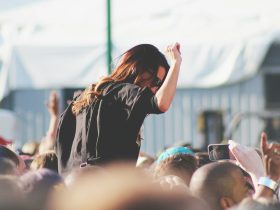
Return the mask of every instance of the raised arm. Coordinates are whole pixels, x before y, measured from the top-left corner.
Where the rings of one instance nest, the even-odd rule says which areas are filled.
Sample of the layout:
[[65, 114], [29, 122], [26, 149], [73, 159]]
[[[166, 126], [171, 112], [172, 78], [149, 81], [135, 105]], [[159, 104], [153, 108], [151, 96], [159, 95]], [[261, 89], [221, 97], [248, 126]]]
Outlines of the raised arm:
[[177, 84], [182, 58], [181, 59], [180, 46], [179, 42], [168, 46], [166, 50], [168, 56], [171, 60], [171, 63], [169, 71], [164, 82], [157, 92], [156, 92], [155, 96], [157, 100], [158, 107], [162, 112], [166, 112], [169, 108], [175, 95]]
[[48, 111], [50, 115], [50, 119], [49, 128], [47, 134], [47, 136], [51, 138], [55, 138], [59, 114], [59, 105], [57, 93], [54, 91], [53, 90], [50, 94], [49, 101], [48, 100], [47, 105]]
[[39, 153], [41, 153], [45, 151], [53, 148], [55, 144], [57, 128], [59, 117], [59, 100], [56, 92], [54, 91], [53, 90], [50, 94], [48, 101], [46, 104], [50, 117], [49, 127], [47, 132], [46, 135], [47, 136], [44, 136], [41, 142], [39, 149]]
[[262, 150], [264, 166], [265, 166], [266, 176], [261, 178], [259, 181], [259, 187], [257, 192], [256, 193], [255, 198], [265, 197], [270, 199], [274, 197], [274, 195], [277, 195], [278, 191], [277, 185], [278, 186], [279, 185], [280, 177], [280, 144], [272, 143], [268, 144], [267, 141], [267, 135], [264, 133], [262, 133], [261, 140], [261, 150]]
[[258, 187], [258, 181], [260, 177], [265, 176], [265, 170], [262, 159], [255, 149], [237, 143], [232, 140], [229, 140], [229, 148], [236, 161], [237, 164], [251, 176], [254, 186], [255, 189], [259, 188]]

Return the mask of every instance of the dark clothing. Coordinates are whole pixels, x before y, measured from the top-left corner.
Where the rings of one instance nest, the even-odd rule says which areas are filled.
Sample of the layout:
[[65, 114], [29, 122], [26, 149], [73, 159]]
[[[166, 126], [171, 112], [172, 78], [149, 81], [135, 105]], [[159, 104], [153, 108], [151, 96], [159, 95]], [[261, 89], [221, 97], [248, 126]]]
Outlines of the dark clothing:
[[139, 152], [140, 146], [137, 145], [136, 140], [140, 129], [147, 114], [154, 113], [161, 113], [157, 106], [154, 95], [148, 88], [141, 88], [133, 84], [125, 83], [113, 83], [104, 88], [103, 96], [95, 101], [89, 106], [83, 109], [76, 117], [76, 123], [75, 134], [69, 157], [64, 163], [63, 167], [67, 170], [80, 165], [81, 163], [90, 162], [97, 165], [118, 160], [128, 160], [136, 162]]

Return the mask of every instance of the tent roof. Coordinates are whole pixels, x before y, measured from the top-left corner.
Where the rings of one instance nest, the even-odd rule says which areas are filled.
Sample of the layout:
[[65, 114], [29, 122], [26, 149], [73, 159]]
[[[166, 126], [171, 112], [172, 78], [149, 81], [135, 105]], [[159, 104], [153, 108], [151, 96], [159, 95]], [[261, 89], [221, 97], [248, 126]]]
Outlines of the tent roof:
[[[151, 43], [159, 47], [162, 52], [167, 44], [177, 41], [181, 43], [183, 60], [179, 83], [179, 87], [212, 87], [238, 81], [256, 73], [271, 43], [280, 38], [280, 2], [276, 0], [210, 0], [175, 0], [171, 1], [163, 0], [143, 0], [139, 1], [123, 0], [112, 0], [112, 25], [113, 57], [117, 57], [124, 51], [136, 44], [143, 43]], [[4, 52], [5, 61], [4, 68], [0, 74], [4, 75], [9, 84], [10, 88], [40, 88], [83, 86], [99, 79], [101, 75], [106, 75], [106, 8], [105, 1], [79, 0], [47, 0], [33, 3], [26, 6], [0, 13], [1, 34], [3, 41], [0, 51]], [[43, 73], [50, 70], [49, 78]]]

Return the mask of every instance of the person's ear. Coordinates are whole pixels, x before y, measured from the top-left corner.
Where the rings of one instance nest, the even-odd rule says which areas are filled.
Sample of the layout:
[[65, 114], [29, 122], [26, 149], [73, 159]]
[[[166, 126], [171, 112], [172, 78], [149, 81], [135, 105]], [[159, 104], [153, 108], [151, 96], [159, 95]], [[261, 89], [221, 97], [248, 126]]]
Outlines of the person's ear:
[[227, 197], [221, 197], [220, 200], [220, 205], [223, 210], [227, 209], [233, 206], [234, 205], [236, 204], [234, 202], [231, 198]]

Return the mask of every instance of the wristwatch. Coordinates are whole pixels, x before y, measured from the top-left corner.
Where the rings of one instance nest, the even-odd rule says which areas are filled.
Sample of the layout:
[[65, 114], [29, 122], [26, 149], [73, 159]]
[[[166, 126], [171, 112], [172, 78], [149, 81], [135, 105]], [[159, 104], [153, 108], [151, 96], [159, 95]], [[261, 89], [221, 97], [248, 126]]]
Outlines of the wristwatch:
[[279, 184], [273, 180], [267, 177], [260, 177], [258, 181], [258, 184], [261, 185], [265, 186], [269, 188], [275, 192], [277, 191]]

